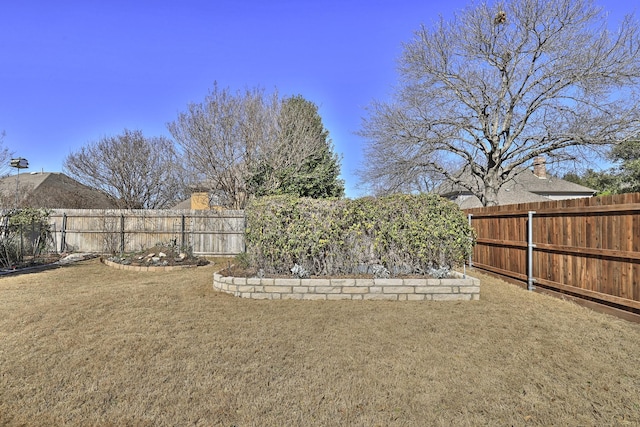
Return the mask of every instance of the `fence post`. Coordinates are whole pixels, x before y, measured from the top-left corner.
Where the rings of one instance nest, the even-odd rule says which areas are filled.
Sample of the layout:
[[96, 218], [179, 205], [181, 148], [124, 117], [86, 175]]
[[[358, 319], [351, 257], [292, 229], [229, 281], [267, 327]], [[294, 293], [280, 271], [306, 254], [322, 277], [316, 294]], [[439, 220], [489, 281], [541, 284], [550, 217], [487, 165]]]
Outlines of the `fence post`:
[[533, 242], [533, 216], [535, 213], [535, 211], [528, 211], [527, 232], [527, 278], [528, 276], [527, 284], [527, 288], [530, 292], [535, 289], [534, 285], [533, 270], [533, 250], [535, 246]]
[[23, 226], [24, 225], [20, 224], [19, 229], [20, 240], [19, 251], [18, 261], [21, 262], [23, 261]]
[[31, 245], [31, 256], [35, 258], [39, 253], [36, 243], [39, 245], [39, 238], [34, 241], [35, 229], [35, 220], [32, 220], [31, 227], [31, 232], [29, 236], [28, 240]]
[[120, 245], [121, 249], [121, 253], [124, 253], [125, 249], [125, 237], [124, 222], [125, 224], [124, 214], [121, 213], [120, 220], [120, 228], [121, 240]]
[[[468, 261], [469, 267], [471, 267], [473, 266], [472, 257], [472, 251], [469, 255], [469, 259]], [[472, 222], [472, 214], [468, 214], [468, 223], [470, 228], [471, 228]], [[472, 250], [473, 252], [473, 249]]]
[[242, 239], [243, 253], [245, 253], [247, 252], [246, 243], [246, 236], [247, 224], [247, 220], [246, 211], [243, 211], [243, 230]]
[[186, 234], [185, 236], [186, 228], [186, 219], [184, 214], [182, 214], [181, 219], [181, 251], [186, 251]]
[[67, 221], [67, 217], [66, 213], [63, 213], [62, 221], [61, 238], [60, 252], [65, 252], [66, 244], [66, 233]]

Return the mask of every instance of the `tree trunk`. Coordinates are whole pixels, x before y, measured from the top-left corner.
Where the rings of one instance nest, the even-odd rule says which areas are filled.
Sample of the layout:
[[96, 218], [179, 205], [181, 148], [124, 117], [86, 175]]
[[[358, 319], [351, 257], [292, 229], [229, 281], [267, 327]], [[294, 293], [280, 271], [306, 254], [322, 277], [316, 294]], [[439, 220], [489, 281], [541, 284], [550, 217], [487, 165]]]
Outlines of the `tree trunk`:
[[498, 179], [497, 174], [493, 171], [489, 171], [485, 177], [484, 182], [484, 188], [482, 202], [483, 206], [498, 206], [498, 194], [500, 186], [498, 183]]

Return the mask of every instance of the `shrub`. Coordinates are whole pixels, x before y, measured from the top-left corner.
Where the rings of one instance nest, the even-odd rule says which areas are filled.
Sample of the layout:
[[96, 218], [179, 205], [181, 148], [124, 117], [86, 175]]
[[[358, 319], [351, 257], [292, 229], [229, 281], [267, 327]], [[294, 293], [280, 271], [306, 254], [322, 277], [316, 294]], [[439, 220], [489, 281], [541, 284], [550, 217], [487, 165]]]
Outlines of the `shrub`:
[[26, 209], [15, 209], [4, 212], [2, 216], [2, 230], [0, 238], [0, 266], [7, 268], [11, 267], [22, 261], [22, 256], [26, 253], [35, 257], [39, 255], [46, 249], [51, 237], [51, 233], [49, 221], [49, 211], [45, 209], [41, 209], [25, 208]]
[[268, 197], [254, 200], [246, 207], [247, 227], [246, 231], [247, 253], [251, 263], [257, 268], [273, 274], [287, 274], [296, 263], [312, 275], [325, 275], [371, 273], [374, 266], [384, 266], [392, 275], [422, 273], [435, 269], [447, 269], [462, 264], [470, 253], [473, 243], [473, 234], [463, 213], [456, 205], [435, 195], [394, 195], [378, 198], [364, 198], [353, 200], [320, 200], [282, 196]]

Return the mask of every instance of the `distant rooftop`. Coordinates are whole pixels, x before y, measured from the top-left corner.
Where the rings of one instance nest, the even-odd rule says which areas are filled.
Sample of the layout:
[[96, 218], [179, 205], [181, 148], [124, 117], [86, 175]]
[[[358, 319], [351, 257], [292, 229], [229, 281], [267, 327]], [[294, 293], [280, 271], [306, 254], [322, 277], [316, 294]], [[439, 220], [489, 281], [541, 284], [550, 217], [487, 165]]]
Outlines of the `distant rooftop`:
[[66, 208], [85, 208], [102, 209], [116, 207], [107, 195], [100, 191], [87, 186], [60, 172], [20, 172], [0, 179], [0, 203], [6, 207], [13, 207], [15, 203], [16, 186], [18, 190], [18, 198], [31, 207]]
[[[528, 169], [522, 169], [511, 179], [502, 186], [498, 193], [498, 204], [503, 205], [544, 201], [595, 196], [596, 190], [555, 177], [547, 174], [543, 160], [535, 164], [534, 170]], [[462, 208], [481, 207], [481, 201], [462, 185], [449, 182], [445, 182], [436, 189], [437, 193], [456, 202]], [[462, 181], [470, 184], [475, 182], [476, 187], [480, 188], [481, 184], [478, 178], [466, 172], [461, 175]]]

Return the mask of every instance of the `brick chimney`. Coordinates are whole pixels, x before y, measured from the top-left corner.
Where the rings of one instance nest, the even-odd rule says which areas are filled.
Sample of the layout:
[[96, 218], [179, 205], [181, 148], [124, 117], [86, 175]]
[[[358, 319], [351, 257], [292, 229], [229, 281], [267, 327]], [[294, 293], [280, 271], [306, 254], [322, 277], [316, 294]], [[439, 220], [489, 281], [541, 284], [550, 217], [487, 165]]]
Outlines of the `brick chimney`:
[[533, 171], [534, 175], [541, 179], [545, 179], [547, 178], [546, 171], [546, 161], [545, 157], [541, 156], [539, 156], [534, 158], [533, 167]]

